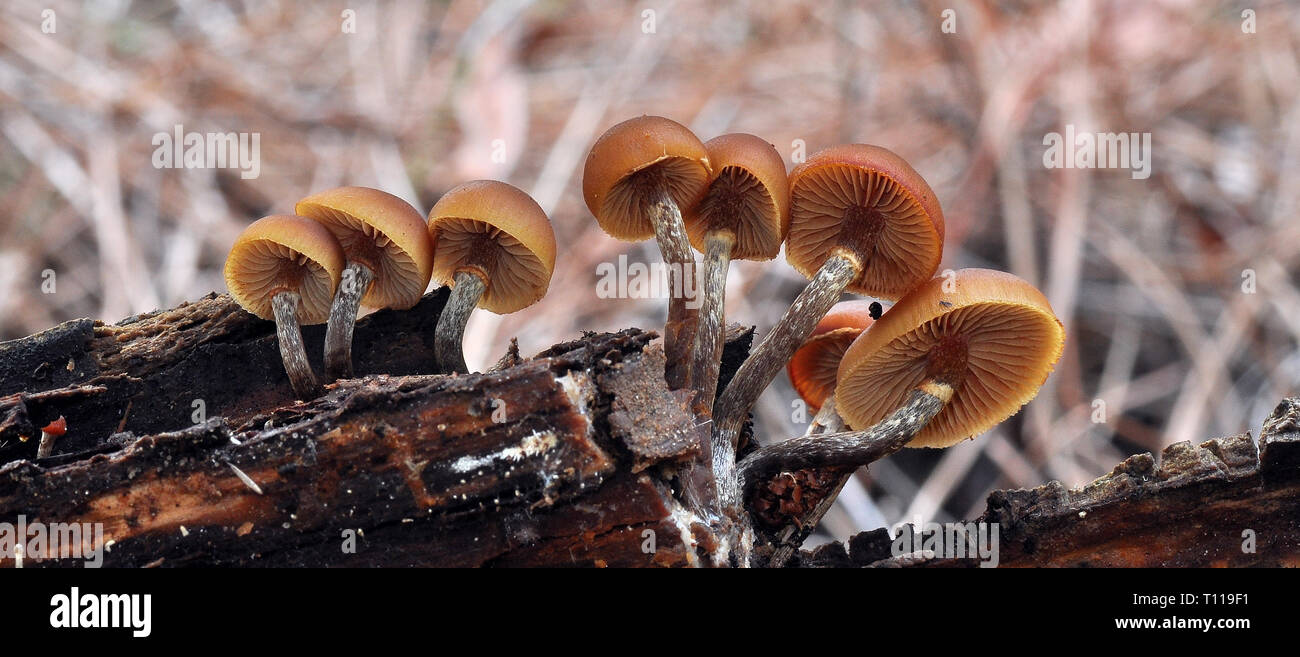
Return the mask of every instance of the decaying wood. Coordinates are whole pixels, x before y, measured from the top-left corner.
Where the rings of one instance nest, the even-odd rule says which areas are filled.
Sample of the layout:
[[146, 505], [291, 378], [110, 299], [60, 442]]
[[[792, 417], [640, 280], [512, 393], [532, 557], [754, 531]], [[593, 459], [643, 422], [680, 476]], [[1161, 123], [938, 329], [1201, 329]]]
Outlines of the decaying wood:
[[[701, 514], [717, 504], [709, 465], [709, 422], [693, 412], [688, 390], [669, 390], [663, 379], [665, 357], [654, 334], [632, 329], [613, 334], [588, 334], [525, 359], [513, 348], [487, 374], [449, 375], [434, 372], [434, 327], [448, 293], [440, 289], [409, 311], [372, 313], [357, 323], [352, 357], [358, 377], [327, 386], [324, 396], [307, 403], [295, 401], [278, 355], [274, 323], [257, 320], [220, 295], [109, 326], [83, 319], [0, 346], [0, 522], [101, 522], [110, 545], [103, 562], [109, 566], [280, 565], [716, 565], [727, 526]], [[1167, 448], [1160, 468], [1148, 454], [1130, 458], [1110, 475], [1077, 492], [1053, 484], [1031, 491], [994, 492], [983, 520], [1000, 523], [1001, 565], [1300, 564], [1300, 404], [1288, 401], [1268, 422], [1258, 453], [1248, 436]], [[970, 565], [970, 561], [890, 557], [888, 536], [878, 530], [795, 558], [790, 565]], [[728, 327], [720, 379], [724, 388], [748, 352], [752, 331]], [[68, 427], [49, 458], [35, 458], [40, 427], [63, 415]], [[305, 345], [319, 370], [324, 329], [304, 327]], [[28, 553], [26, 567], [79, 564]], [[1240, 552], [1245, 529], [1256, 532], [1256, 552]]]
[[[669, 391], [663, 381], [664, 357], [653, 333], [590, 334], [524, 361], [513, 349], [493, 372], [471, 375], [409, 373], [433, 367], [433, 326], [446, 294], [442, 290], [406, 313], [370, 315], [357, 324], [354, 360], [360, 374], [384, 369], [405, 375], [374, 374], [328, 386], [324, 396], [309, 403], [295, 402], [278, 360], [273, 324], [255, 319], [219, 296], [111, 327], [80, 321], [0, 348], [4, 390], [19, 390], [0, 400], [5, 462], [0, 468], [0, 519], [24, 515], [27, 521], [104, 523], [105, 565], [665, 565], [699, 565], [716, 546], [712, 533], [683, 506], [675, 489], [708, 440], [708, 427], [695, 422], [688, 391]], [[32, 436], [50, 415], [67, 414], [70, 428], [54, 457], [35, 460]], [[321, 327], [307, 327], [308, 352], [321, 352]], [[205, 399], [208, 419], [195, 424], [189, 400]], [[732, 331], [729, 349], [746, 350], [751, 333]], [[76, 365], [56, 378], [47, 362], [66, 358]], [[68, 565], [28, 553], [27, 565]], [[732, 370], [745, 354], [727, 353]]]
[[[1239, 566], [1300, 566], [1300, 399], [1286, 399], [1267, 418], [1258, 445], [1248, 433], [1194, 444], [1183, 441], [1163, 449], [1159, 463], [1149, 452], [1129, 457], [1110, 473], [1079, 489], [1070, 490], [1055, 481], [1032, 490], [994, 491], [978, 523], [998, 523], [999, 532], [998, 566], [1179, 567]], [[978, 565], [981, 559], [927, 558], [913, 554], [894, 557], [886, 528], [855, 535], [847, 544], [833, 543], [800, 555], [803, 566], [966, 567]]]
[[[504, 557], [511, 563], [529, 562], [559, 539], [566, 550], [620, 540], [628, 532], [653, 529], [658, 535], [656, 552], [620, 550], [605, 558], [608, 564], [637, 565], [616, 560], [636, 553], [643, 564], [683, 562], [682, 532], [691, 537], [692, 526], [676, 524], [677, 505], [663, 480], [638, 472], [693, 455], [696, 442], [674, 430], [691, 423], [670, 407], [632, 424], [612, 417], [597, 380], [608, 379], [613, 389], [632, 389], [654, 369], [625, 365], [653, 359], [641, 351], [652, 335], [631, 331], [592, 338], [568, 352], [527, 362], [509, 370], [480, 375], [375, 376], [342, 382], [319, 400], [252, 417], [237, 427], [217, 418], [186, 430], [115, 441], [118, 449], [61, 465], [18, 461], [0, 468], [0, 518], [25, 514], [29, 520], [104, 523], [108, 565], [183, 564], [230, 565], [428, 564], [482, 565]], [[342, 549], [348, 530], [360, 530], [355, 553]], [[593, 499], [552, 514], [551, 509], [589, 493]], [[620, 450], [633, 452], [632, 468], [618, 468]], [[607, 435], [594, 428], [601, 420], [611, 424]]]

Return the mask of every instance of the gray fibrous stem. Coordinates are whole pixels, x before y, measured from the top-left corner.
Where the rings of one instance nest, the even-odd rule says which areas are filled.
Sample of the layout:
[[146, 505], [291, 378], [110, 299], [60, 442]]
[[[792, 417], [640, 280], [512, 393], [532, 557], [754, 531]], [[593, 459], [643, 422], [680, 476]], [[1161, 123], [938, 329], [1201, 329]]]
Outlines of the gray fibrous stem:
[[476, 308], [481, 297], [487, 287], [487, 282], [480, 276], [472, 271], [462, 270], [455, 274], [453, 290], [438, 320], [435, 330], [435, 355], [441, 370], [450, 373], [464, 373], [468, 371], [463, 355], [462, 344], [463, 336], [470, 313]]
[[50, 433], [42, 432], [36, 456], [39, 459], [46, 458], [52, 454], [55, 439], [55, 435]]
[[[769, 567], [782, 567], [814, 530], [820, 520], [834, 504], [840, 492], [851, 478], [856, 468], [842, 473], [835, 484], [823, 499], [812, 509], [794, 522], [782, 527], [776, 534], [774, 554], [768, 562]], [[836, 407], [833, 388], [824, 401], [804, 435], [808, 437], [842, 432], [846, 426]]]
[[297, 314], [300, 298], [298, 293], [291, 291], [280, 291], [272, 298], [272, 307], [276, 320], [277, 336], [283, 363], [293, 389], [299, 399], [308, 400], [318, 397], [322, 390], [307, 358]]
[[374, 271], [360, 262], [349, 261], [342, 274], [342, 278], [331, 307], [326, 330], [324, 359], [326, 376], [331, 380], [353, 377], [351, 353], [354, 327], [361, 300], [374, 280]]
[[948, 384], [930, 379], [911, 392], [903, 406], [875, 425], [863, 430], [832, 433], [795, 438], [759, 448], [737, 465], [739, 487], [743, 495], [756, 484], [783, 471], [794, 471], [813, 468], [858, 468], [874, 462], [899, 450], [914, 438], [952, 400], [953, 388]]
[[736, 478], [735, 457], [736, 441], [750, 407], [839, 298], [847, 286], [860, 271], [859, 263], [847, 256], [836, 254], [830, 256], [782, 317], [739, 368], [716, 403], [713, 416], [714, 424], [712, 443], [714, 471], [724, 509], [738, 510], [741, 498]]
[[695, 277], [696, 262], [688, 240], [680, 209], [665, 185], [660, 184], [657, 193], [649, 199], [645, 211], [654, 228], [656, 239], [668, 271], [670, 298], [664, 333], [664, 346], [666, 357], [665, 379], [670, 389], [682, 389], [690, 386], [691, 366], [691, 339], [694, 332], [694, 314], [687, 304], [696, 292]]
[[722, 327], [724, 319], [725, 289], [731, 254], [735, 244], [735, 236], [730, 231], [708, 233], [705, 240], [706, 245], [702, 299], [693, 344], [691, 379], [697, 392], [696, 403], [703, 412], [711, 414], [719, 376], [721, 352], [723, 343]]

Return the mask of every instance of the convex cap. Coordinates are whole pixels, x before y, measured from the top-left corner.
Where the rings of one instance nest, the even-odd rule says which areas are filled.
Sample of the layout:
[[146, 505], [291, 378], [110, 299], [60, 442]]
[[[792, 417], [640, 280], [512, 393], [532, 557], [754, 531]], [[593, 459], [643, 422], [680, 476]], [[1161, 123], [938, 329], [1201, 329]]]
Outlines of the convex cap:
[[319, 223], [300, 216], [288, 215], [270, 215], [250, 224], [235, 242], [225, 263], [224, 274], [230, 294], [244, 308], [262, 319], [275, 320], [271, 299], [280, 291], [295, 291], [300, 297], [297, 320], [306, 326], [326, 322], [344, 264], [343, 250], [331, 232]]
[[687, 233], [693, 247], [701, 252], [706, 252], [705, 238], [710, 232], [721, 231], [729, 232], [735, 236], [731, 259], [769, 260], [777, 256], [789, 227], [789, 186], [784, 162], [772, 144], [754, 135], [738, 133], [720, 136], [706, 142], [705, 147], [713, 174], [702, 197], [685, 215]]
[[654, 236], [654, 227], [644, 210], [644, 203], [666, 186], [679, 208], [690, 208], [703, 191], [711, 172], [705, 145], [685, 126], [666, 118], [655, 116], [643, 116], [619, 123], [608, 130], [593, 145], [586, 162], [583, 177], [583, 195], [587, 206], [605, 232], [622, 241], [641, 241]]
[[374, 280], [360, 301], [367, 307], [405, 309], [414, 306], [421, 298], [429, 283], [433, 261], [433, 248], [428, 238], [423, 217], [410, 205], [397, 196], [375, 189], [363, 187], [341, 187], [311, 195], [298, 202], [295, 209], [297, 213], [320, 222], [332, 232], [344, 250], [347, 260], [362, 263], [374, 272]]
[[954, 395], [944, 409], [908, 445], [912, 447], [945, 447], [974, 436], [1005, 420], [1034, 398], [1061, 355], [1065, 338], [1064, 328], [1042, 293], [1024, 280], [1007, 273], [982, 269], [963, 269], [952, 278], [936, 277], [902, 298], [850, 346], [840, 364], [836, 394], [837, 408], [849, 426], [859, 430], [873, 425], [902, 405], [910, 392], [931, 378], [953, 385]]
[[903, 159], [887, 149], [872, 145], [851, 144], [832, 147], [817, 153], [791, 171], [791, 220], [786, 249], [788, 262], [805, 276], [810, 278], [837, 249], [853, 254], [863, 265], [857, 277], [846, 286], [849, 291], [893, 301], [930, 278], [937, 270], [943, 250], [944, 220], [937, 198], [925, 180]]
[[837, 303], [819, 323], [810, 336], [796, 352], [787, 365], [787, 373], [795, 390], [813, 411], [818, 411], [835, 388], [840, 362], [851, 343], [873, 324], [870, 308], [871, 302], [862, 299]]
[[479, 302], [479, 307], [500, 314], [511, 313], [533, 304], [545, 296], [555, 264], [556, 244], [552, 226], [544, 211], [528, 194], [504, 182], [480, 180], [464, 183], [447, 192], [435, 205], [430, 214], [428, 228], [435, 244], [434, 278], [441, 284], [450, 286], [459, 270], [473, 270], [487, 281], [487, 287]]

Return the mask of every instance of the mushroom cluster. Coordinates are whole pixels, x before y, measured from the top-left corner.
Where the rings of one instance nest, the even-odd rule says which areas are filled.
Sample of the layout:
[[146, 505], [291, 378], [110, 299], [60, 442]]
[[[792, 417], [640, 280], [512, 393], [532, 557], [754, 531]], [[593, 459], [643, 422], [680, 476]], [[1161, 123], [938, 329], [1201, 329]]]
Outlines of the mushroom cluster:
[[[694, 391], [697, 410], [712, 417], [712, 436], [707, 451], [718, 499], [709, 518], [750, 531], [742, 500], [754, 485], [781, 472], [826, 467], [845, 474], [903, 447], [944, 447], [978, 434], [1010, 416], [1033, 397], [1061, 355], [1065, 331], [1041, 292], [1008, 273], [966, 269], [935, 278], [943, 253], [945, 222], [937, 197], [925, 180], [900, 156], [878, 145], [848, 144], [822, 149], [789, 172], [773, 146], [751, 134], [724, 135], [702, 143], [686, 127], [663, 117], [642, 116], [611, 127], [593, 146], [582, 181], [587, 205], [606, 233], [630, 241], [656, 235], [671, 274], [701, 277], [702, 286], [673, 286], [664, 338], [667, 384]], [[783, 244], [788, 262], [810, 282], [740, 366], [722, 391], [717, 391], [727, 272], [731, 259], [769, 260], [775, 257]], [[753, 403], [784, 367], [807, 405], [818, 412], [806, 436], [754, 448], [737, 464], [738, 441]], [[688, 289], [704, 290], [694, 317], [684, 297]], [[887, 311], [878, 301], [851, 301], [836, 305], [846, 292], [893, 303]], [[682, 252], [687, 241], [704, 256], [702, 274], [695, 274], [695, 256]], [[817, 521], [818, 515], [789, 519], [804, 526]]]
[[352, 376], [352, 334], [359, 307], [407, 309], [419, 302], [436, 272], [439, 282], [455, 286], [435, 331], [436, 371], [466, 372], [460, 341], [470, 311], [478, 304], [495, 313], [511, 313], [538, 301], [546, 292], [554, 265], [555, 243], [550, 221], [540, 207], [524, 192], [498, 181], [475, 181], [458, 186], [442, 197], [426, 220], [409, 204], [388, 192], [364, 187], [340, 187], [311, 195], [297, 202], [294, 215], [271, 215], [254, 222], [240, 235], [225, 262], [225, 277], [230, 294], [246, 311], [275, 322], [285, 372], [296, 396], [307, 401], [320, 395], [323, 389], [307, 356], [300, 326], [326, 323], [323, 363], [329, 382]]
[[[823, 149], [789, 172], [773, 145], [752, 134], [728, 134], [703, 142], [684, 125], [663, 117], [641, 116], [614, 125], [593, 144], [583, 172], [582, 192], [587, 207], [605, 233], [627, 242], [656, 238], [671, 289], [664, 332], [665, 384], [693, 396], [695, 410], [713, 424], [693, 471], [679, 474], [691, 508], [732, 538], [734, 563], [746, 565], [754, 524], [742, 503], [756, 486], [781, 474], [817, 468], [832, 476], [831, 499], [854, 470], [904, 447], [945, 447], [979, 434], [1018, 411], [1035, 396], [1061, 355], [1065, 331], [1042, 293], [1015, 275], [969, 268], [937, 277], [945, 235], [944, 215], [931, 186], [901, 157], [883, 147], [851, 143]], [[323, 362], [329, 381], [352, 376], [351, 335], [359, 307], [405, 309], [418, 303], [431, 279], [452, 289], [433, 336], [437, 372], [464, 373], [461, 339], [474, 307], [510, 314], [544, 297], [557, 259], [554, 232], [544, 210], [527, 194], [503, 182], [473, 181], [451, 188], [425, 218], [403, 200], [379, 190], [349, 186], [313, 194], [296, 203], [294, 215], [271, 215], [251, 224], [232, 249], [224, 270], [231, 295], [248, 311], [275, 322], [286, 375], [297, 397], [311, 399], [323, 391], [305, 351], [300, 325], [327, 322]], [[788, 262], [810, 281], [719, 392], [727, 271], [733, 259], [772, 260], [784, 246]], [[816, 416], [805, 435], [765, 446], [751, 440], [742, 460], [736, 456], [751, 406], [784, 367], [796, 390]], [[824, 503], [797, 517], [780, 519], [806, 532], [827, 508]], [[707, 474], [708, 493], [700, 493], [700, 470]], [[845, 292], [875, 299], [840, 301]], [[702, 270], [691, 247], [703, 254]]]

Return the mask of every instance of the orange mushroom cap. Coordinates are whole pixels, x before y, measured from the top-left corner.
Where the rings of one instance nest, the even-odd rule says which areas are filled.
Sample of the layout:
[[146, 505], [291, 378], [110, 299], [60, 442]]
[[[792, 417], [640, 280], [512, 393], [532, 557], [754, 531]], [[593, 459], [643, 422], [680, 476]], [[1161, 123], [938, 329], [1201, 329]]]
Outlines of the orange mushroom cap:
[[409, 204], [397, 196], [377, 189], [348, 186], [319, 192], [300, 200], [295, 207], [296, 213], [313, 219], [323, 224], [333, 233], [345, 252], [347, 260], [364, 264], [374, 272], [373, 282], [360, 300], [368, 307], [404, 309], [412, 307], [419, 301], [428, 285], [434, 258], [433, 247], [427, 236], [424, 218]]
[[685, 126], [666, 118], [655, 116], [643, 116], [616, 124], [599, 137], [590, 151], [583, 174], [583, 195], [587, 206], [605, 232], [622, 241], [641, 241], [654, 236], [654, 226], [644, 212], [643, 203], [664, 185], [668, 185], [670, 195], [681, 209], [693, 206], [708, 182], [710, 165], [704, 144]]
[[714, 173], [700, 200], [685, 214], [686, 229], [691, 243], [700, 252], [706, 251], [705, 238], [712, 231], [727, 231], [735, 236], [731, 259], [770, 260], [778, 254], [789, 227], [789, 186], [784, 162], [773, 145], [754, 135], [738, 133], [715, 137], [704, 144]]
[[1024, 280], [1007, 273], [981, 269], [957, 270], [955, 278], [936, 277], [905, 296], [858, 338], [846, 351], [839, 369], [836, 396], [837, 408], [849, 426], [860, 429], [873, 425], [901, 406], [909, 393], [929, 379], [939, 379], [953, 386], [954, 394], [943, 410], [908, 445], [912, 447], [945, 447], [981, 433], [1016, 413], [1024, 404], [1033, 399], [1061, 356], [1065, 338], [1064, 328], [1042, 293]]
[[791, 171], [791, 222], [786, 244], [787, 258], [793, 267], [809, 278], [837, 251], [846, 252], [863, 263], [860, 273], [847, 287], [849, 291], [893, 301], [930, 278], [938, 268], [943, 251], [944, 219], [937, 198], [925, 180], [903, 159], [887, 149], [872, 145], [852, 144], [832, 147], [819, 152]]
[[466, 182], [447, 192], [435, 205], [430, 214], [428, 228], [435, 245], [434, 277], [442, 285], [452, 285], [457, 271], [475, 269], [487, 282], [487, 287], [479, 301], [479, 307], [500, 314], [515, 312], [536, 302], [546, 294], [555, 265], [556, 243], [552, 226], [543, 209], [528, 194], [506, 183], [487, 180]]
[[827, 397], [835, 388], [838, 370], [842, 357], [851, 343], [874, 323], [869, 308], [872, 302], [861, 300], [838, 302], [825, 316], [787, 364], [787, 373], [795, 390], [813, 411], [819, 410]]
[[67, 423], [65, 417], [61, 415], [56, 419], [40, 429], [43, 433], [55, 436], [61, 436], [65, 434], [67, 430]]
[[270, 215], [250, 224], [235, 242], [226, 260], [224, 271], [227, 286], [233, 298], [245, 309], [262, 319], [273, 320], [272, 298], [280, 291], [295, 291], [300, 297], [298, 319], [303, 326], [326, 322], [345, 261], [343, 250], [331, 232], [320, 223], [304, 217], [292, 215]]

